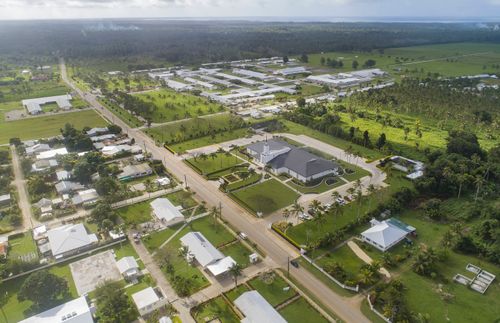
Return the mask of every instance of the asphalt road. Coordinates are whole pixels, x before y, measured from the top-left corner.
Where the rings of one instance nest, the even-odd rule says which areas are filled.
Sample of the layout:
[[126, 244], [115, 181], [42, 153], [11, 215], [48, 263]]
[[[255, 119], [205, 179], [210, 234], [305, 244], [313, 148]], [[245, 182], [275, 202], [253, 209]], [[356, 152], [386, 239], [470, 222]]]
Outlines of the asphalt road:
[[[84, 92], [74, 85], [67, 77], [66, 66], [61, 61], [61, 73], [62, 79], [93, 107], [96, 111], [107, 119], [112, 120], [140, 145], [146, 149], [156, 159], [162, 160], [166, 168], [179, 179], [183, 179], [199, 199], [206, 201], [208, 206], [222, 206], [222, 217], [238, 230], [246, 233], [250, 240], [256, 243], [274, 263], [283, 269], [287, 269], [288, 259], [298, 257], [299, 253], [287, 243], [270, 231], [266, 221], [257, 219], [251, 215], [223, 193], [216, 189], [201, 176], [181, 161], [181, 159], [162, 147], [157, 147], [152, 139], [139, 130], [130, 127], [118, 118], [114, 116], [112, 112], [106, 109], [99, 103], [94, 95]], [[370, 322], [361, 312], [358, 301], [340, 296], [334, 292], [308, 271], [302, 268], [295, 268], [290, 265], [290, 274], [304, 286], [319, 300], [344, 321], [357, 323]]]

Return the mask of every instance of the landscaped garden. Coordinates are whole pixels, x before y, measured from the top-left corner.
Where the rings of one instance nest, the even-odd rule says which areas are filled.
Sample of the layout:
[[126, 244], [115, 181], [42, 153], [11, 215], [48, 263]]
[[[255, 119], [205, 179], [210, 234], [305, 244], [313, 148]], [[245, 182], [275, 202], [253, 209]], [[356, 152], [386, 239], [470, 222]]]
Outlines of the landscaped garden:
[[271, 179], [255, 185], [242, 189], [229, 195], [244, 207], [256, 214], [260, 212], [264, 215], [269, 215], [269, 214], [292, 204], [293, 204], [299, 195], [294, 191], [275, 179]]

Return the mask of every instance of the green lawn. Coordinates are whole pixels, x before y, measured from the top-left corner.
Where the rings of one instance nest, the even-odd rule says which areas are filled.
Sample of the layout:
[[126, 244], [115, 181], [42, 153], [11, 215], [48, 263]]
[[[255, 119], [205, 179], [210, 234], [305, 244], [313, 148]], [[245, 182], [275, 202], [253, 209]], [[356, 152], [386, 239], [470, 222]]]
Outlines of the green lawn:
[[125, 293], [129, 296], [146, 288], [150, 287], [154, 287], [153, 282], [153, 278], [148, 274], [138, 278], [138, 283], [135, 284], [126, 288], [125, 289]]
[[[341, 179], [337, 176], [330, 176], [323, 179], [320, 183], [315, 185], [309, 186], [298, 184], [292, 181], [288, 181], [287, 184], [300, 192], [304, 194], [319, 194], [330, 190], [347, 183]], [[334, 183], [330, 183], [333, 179]], [[328, 180], [328, 185], [327, 183]]]
[[247, 136], [249, 133], [248, 129], [242, 128], [219, 133], [212, 136], [205, 136], [190, 140], [184, 141], [180, 143], [170, 145], [169, 147], [174, 151], [178, 153], [182, 153], [188, 150], [194, 149], [228, 141], [233, 140]]
[[155, 251], [158, 248], [179, 229], [182, 224], [181, 224], [170, 227], [169, 227], [163, 230], [152, 233], [142, 239], [143, 242], [147, 249], [151, 252]]
[[134, 225], [139, 224], [150, 221], [152, 218], [151, 214], [152, 210], [150, 205], [151, 201], [146, 201], [127, 206], [121, 208], [117, 210], [119, 216], [123, 219], [126, 224], [130, 225]]
[[334, 146], [344, 150], [348, 148], [348, 147], [352, 147], [354, 151], [358, 152], [362, 157], [370, 159], [379, 159], [385, 156], [383, 153], [377, 150], [373, 150], [353, 143], [349, 141], [332, 136], [301, 125], [290, 121], [281, 119], [280, 121], [284, 124], [286, 128], [285, 132], [297, 135], [306, 135]]
[[327, 322], [329, 321], [325, 318], [308, 303], [305, 299], [301, 297], [284, 307], [279, 312], [285, 319], [289, 323], [315, 322], [316, 323]]
[[217, 153], [214, 155], [208, 155], [204, 158], [200, 157], [185, 160], [185, 162], [191, 165], [203, 175], [210, 174], [224, 169], [233, 167], [241, 164], [242, 162], [239, 158], [231, 154], [221, 153]]
[[346, 272], [349, 276], [348, 280], [355, 280], [361, 268], [366, 263], [359, 259], [356, 255], [346, 244], [341, 247], [333, 250], [322, 257], [315, 262], [322, 267], [330, 263], [338, 263], [342, 265]]
[[114, 103], [109, 101], [105, 98], [99, 98], [98, 101], [105, 107], [109, 110], [116, 116], [127, 124], [132, 127], [138, 127], [143, 125], [143, 121], [142, 123], [138, 118]]
[[14, 259], [20, 256], [28, 254], [33, 253], [37, 256], [37, 248], [35, 243], [31, 235], [31, 232], [27, 232], [17, 237], [9, 240], [9, 252], [8, 257]]
[[292, 204], [298, 198], [298, 194], [275, 179], [272, 179], [267, 181], [251, 186], [230, 194], [230, 196], [234, 198], [244, 206], [256, 213], [261, 212], [266, 215]]
[[230, 245], [219, 249], [223, 254], [227, 256], [231, 256], [234, 260], [244, 268], [248, 267], [250, 264], [249, 259], [249, 255], [254, 253], [250, 250], [239, 241]]
[[143, 101], [153, 103], [157, 108], [153, 111], [152, 122], [159, 123], [189, 118], [224, 111], [224, 108], [220, 105], [210, 102], [205, 98], [183, 93], [179, 93], [168, 89], [163, 89], [135, 95]]
[[171, 203], [175, 206], [181, 206], [185, 209], [189, 209], [199, 204], [192, 198], [193, 193], [189, 192], [182, 190], [181, 190], [167, 195], [165, 197], [169, 199]]
[[[60, 129], [63, 128], [66, 123], [71, 123], [76, 129], [81, 129], [87, 126], [92, 127], [107, 126], [107, 122], [103, 119], [95, 112], [91, 110], [86, 110], [84, 111], [80, 111], [50, 116], [37, 117], [14, 121], [4, 122], [4, 119], [0, 120], [0, 144], [8, 143], [10, 138], [14, 137], [18, 137], [22, 140], [43, 138], [55, 136], [60, 134]], [[23, 131], [19, 131], [19, 129], [23, 129]]]
[[242, 294], [250, 290], [245, 283], [240, 285], [237, 286], [239, 287], [234, 288], [231, 290], [225, 293], [225, 296], [232, 302], [233, 302]]
[[272, 274], [274, 278], [268, 281], [262, 277], [267, 275], [257, 277], [247, 282], [251, 287], [259, 292], [273, 307], [281, 304], [292, 297], [296, 295], [296, 291], [292, 288], [285, 290], [283, 289], [289, 286], [285, 280], [273, 272]]
[[191, 310], [193, 316], [198, 323], [204, 323], [216, 319], [223, 323], [237, 323], [241, 321], [236, 315], [230, 306], [222, 296], [218, 297], [213, 299], [196, 307]]
[[257, 173], [254, 173], [247, 178], [242, 180], [239, 180], [235, 182], [228, 184], [226, 188], [227, 191], [233, 191], [243, 187], [246, 186], [256, 183], [260, 181], [262, 177], [262, 175]]

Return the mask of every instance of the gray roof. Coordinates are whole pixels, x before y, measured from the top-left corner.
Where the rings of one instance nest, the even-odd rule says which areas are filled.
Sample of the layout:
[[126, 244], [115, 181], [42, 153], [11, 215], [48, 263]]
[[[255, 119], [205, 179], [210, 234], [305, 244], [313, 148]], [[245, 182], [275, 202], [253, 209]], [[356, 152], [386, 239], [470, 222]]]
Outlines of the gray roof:
[[84, 186], [76, 182], [66, 181], [61, 181], [55, 185], [56, 191], [59, 193], [66, 193], [79, 190], [84, 189]]
[[268, 303], [260, 293], [254, 290], [255, 291], [249, 291], [244, 293], [240, 296], [234, 301], [235, 304], [238, 308], [246, 317], [240, 321], [243, 323], [286, 323], [287, 321]]
[[[339, 168], [338, 164], [320, 157], [309, 152], [304, 149], [294, 146], [280, 140], [269, 140], [267, 143], [271, 151], [275, 150], [279, 150], [283, 148], [291, 148], [288, 152], [279, 155], [272, 159], [268, 164], [274, 169], [278, 169], [284, 167], [306, 178], [329, 170], [335, 170]], [[248, 148], [255, 151], [260, 154], [261, 154], [266, 143], [267, 142], [259, 142], [248, 146]]]
[[67, 95], [54, 96], [50, 97], [43, 97], [39, 98], [22, 100], [23, 107], [25, 106], [29, 113], [38, 113], [42, 111], [41, 105], [54, 102], [62, 109], [68, 108], [72, 106], [70, 102], [72, 98], [68, 93]]
[[122, 274], [130, 270], [137, 270], [139, 267], [134, 257], [130, 256], [126, 256], [128, 257], [124, 257], [117, 261], [116, 264], [120, 273]]
[[97, 242], [97, 238], [95, 234], [88, 234], [83, 224], [79, 223], [80, 224], [62, 226], [51, 230], [47, 232], [47, 236], [49, 241], [53, 256], [55, 256], [84, 247], [95, 242]]
[[178, 219], [184, 219], [184, 217], [177, 207], [172, 204], [167, 198], [158, 198], [153, 201], [150, 204], [156, 217], [161, 220], [165, 220], [167, 222]]
[[224, 255], [218, 250], [204, 237], [202, 233], [198, 232], [189, 232], [180, 239], [181, 243], [189, 248], [189, 251], [203, 268], [219, 260], [224, 258]]

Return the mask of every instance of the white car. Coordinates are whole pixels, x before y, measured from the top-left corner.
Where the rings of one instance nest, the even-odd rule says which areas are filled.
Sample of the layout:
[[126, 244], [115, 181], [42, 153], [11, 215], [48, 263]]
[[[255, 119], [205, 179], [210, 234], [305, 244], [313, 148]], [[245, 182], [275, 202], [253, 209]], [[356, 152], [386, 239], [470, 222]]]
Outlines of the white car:
[[311, 220], [314, 218], [310, 215], [305, 213], [303, 213], [299, 215], [299, 219], [304, 221], [307, 220]]
[[247, 235], [243, 232], [240, 232], [238, 236], [241, 238], [239, 239], [246, 240], [247, 239]]

